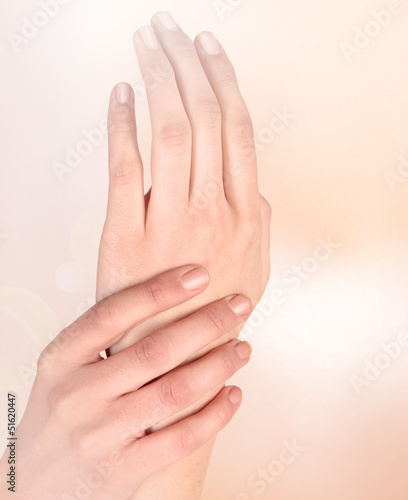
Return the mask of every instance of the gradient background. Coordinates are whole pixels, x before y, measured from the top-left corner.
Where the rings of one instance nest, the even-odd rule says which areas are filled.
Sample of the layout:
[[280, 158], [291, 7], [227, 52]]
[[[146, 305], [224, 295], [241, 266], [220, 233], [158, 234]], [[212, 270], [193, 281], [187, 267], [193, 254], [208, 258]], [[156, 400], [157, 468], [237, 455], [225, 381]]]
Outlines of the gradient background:
[[[33, 377], [32, 364], [52, 337], [93, 303], [98, 243], [107, 200], [107, 139], [100, 131], [101, 140], [60, 183], [53, 169], [55, 162], [65, 163], [68, 148], [76, 148], [88, 132], [103, 126], [110, 90], [118, 81], [127, 81], [140, 90], [142, 83], [132, 45], [132, 33], [158, 10], [170, 10], [183, 29], [192, 37], [202, 30], [211, 30], [220, 39], [236, 68], [242, 91], [252, 115], [259, 149], [260, 189], [272, 205], [272, 277], [263, 301], [244, 335], [254, 346], [253, 362], [232, 380], [244, 390], [244, 404], [231, 425], [219, 437], [207, 479], [204, 500], [406, 500], [408, 496], [408, 355], [408, 345], [394, 347], [394, 357], [384, 353], [384, 344], [396, 343], [399, 333], [407, 330], [408, 170], [402, 158], [408, 158], [408, 6], [403, 1], [349, 0], [233, 0], [217, 2], [228, 7], [222, 16], [213, 1], [70, 0], [27, 44], [14, 51], [8, 33], [20, 33], [25, 17], [32, 19], [41, 9], [38, 1], [21, 0], [0, 5], [0, 52], [3, 70], [0, 82], [1, 137], [0, 224], [0, 320], [2, 347], [0, 374], [0, 445], [5, 445], [7, 389], [17, 391], [20, 417], [25, 407]], [[141, 147], [145, 162], [149, 161], [150, 133], [146, 99], [136, 105]], [[347, 61], [340, 44], [352, 43], [357, 28], [375, 31], [369, 44]], [[400, 6], [389, 25], [378, 30], [371, 24], [373, 12], [390, 6]], [[312, 258], [320, 239], [330, 238], [337, 246], [327, 260], [318, 263]], [[275, 134], [269, 127], [277, 111], [286, 110], [293, 117]], [[278, 461], [285, 444], [296, 442], [303, 450], [292, 460]], [[273, 307], [269, 299], [272, 290], [278, 290], [283, 302]], [[301, 266], [302, 278], [290, 281], [295, 266]], [[353, 377], [366, 377], [361, 390], [356, 389]], [[262, 480], [262, 469], [272, 471]]]

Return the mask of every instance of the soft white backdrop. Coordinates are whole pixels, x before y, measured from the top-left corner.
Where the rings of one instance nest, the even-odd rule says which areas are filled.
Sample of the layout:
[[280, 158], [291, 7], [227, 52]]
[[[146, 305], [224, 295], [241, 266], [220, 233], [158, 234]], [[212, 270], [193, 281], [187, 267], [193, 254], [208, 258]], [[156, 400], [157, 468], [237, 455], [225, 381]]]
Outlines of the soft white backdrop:
[[[121, 80], [130, 82], [138, 92], [137, 116], [142, 154], [148, 163], [150, 134], [147, 107], [132, 45], [132, 33], [158, 10], [169, 10], [190, 36], [209, 29], [220, 39], [235, 65], [243, 93], [252, 114], [258, 144], [260, 188], [273, 206], [272, 235], [272, 274], [268, 290], [245, 335], [254, 346], [252, 363], [233, 379], [244, 389], [244, 403], [233, 423], [218, 439], [203, 499], [261, 500], [406, 500], [408, 493], [408, 454], [407, 345], [396, 346], [399, 333], [407, 330], [408, 233], [407, 229], [408, 157], [408, 6], [403, 1], [351, 0], [241, 0], [211, 1], [69, 0], [48, 22], [38, 0], [22, 0], [0, 4], [1, 109], [0, 256], [0, 318], [2, 345], [0, 435], [4, 444], [7, 389], [17, 391], [20, 415], [25, 406], [33, 376], [31, 365], [50, 338], [93, 303], [98, 240], [103, 220], [107, 191], [107, 143], [103, 126], [110, 89]], [[56, 176], [56, 163], [64, 164], [71, 148], [83, 150], [70, 171]], [[26, 43], [16, 42], [28, 22], [45, 23]], [[314, 259], [316, 247], [329, 239], [334, 248]], [[274, 133], [276, 115], [289, 115]], [[394, 13], [381, 15], [382, 25], [373, 19], [382, 8]], [[95, 144], [82, 143], [90, 133]], [[384, 351], [392, 342], [394, 353]], [[351, 43], [361, 46], [350, 53]]]

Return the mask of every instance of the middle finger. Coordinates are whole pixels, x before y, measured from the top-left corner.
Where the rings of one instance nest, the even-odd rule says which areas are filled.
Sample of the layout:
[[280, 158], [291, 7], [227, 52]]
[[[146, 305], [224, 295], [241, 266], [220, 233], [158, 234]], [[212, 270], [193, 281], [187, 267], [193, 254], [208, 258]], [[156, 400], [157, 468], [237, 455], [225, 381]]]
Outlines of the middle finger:
[[129, 392], [134, 391], [151, 381], [178, 366], [191, 355], [228, 332], [248, 318], [252, 308], [250, 300], [244, 296], [238, 295], [232, 298], [220, 300], [206, 306], [193, 314], [147, 336], [135, 344], [94, 365], [89, 366], [91, 376], [97, 383], [108, 398], [117, 398]]
[[221, 112], [219, 104], [203, 68], [192, 40], [178, 27], [169, 12], [159, 12], [153, 16], [151, 23], [174, 70], [179, 91], [192, 127], [193, 137], [192, 161], [190, 187], [190, 199], [205, 192], [215, 181], [217, 185], [217, 196], [213, 198], [221, 201], [224, 197], [224, 192], [222, 178], [222, 145]]

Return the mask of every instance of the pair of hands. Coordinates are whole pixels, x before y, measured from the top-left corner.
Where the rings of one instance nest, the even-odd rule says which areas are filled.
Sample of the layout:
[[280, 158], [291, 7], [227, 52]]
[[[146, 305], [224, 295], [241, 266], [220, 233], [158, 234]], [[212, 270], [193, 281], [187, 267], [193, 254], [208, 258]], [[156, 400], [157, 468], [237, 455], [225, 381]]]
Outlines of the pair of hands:
[[[254, 139], [250, 116], [238, 88], [234, 70], [223, 49], [211, 33], [204, 32], [192, 42], [167, 13], [157, 13], [152, 20], [152, 27], [138, 29], [133, 40], [147, 92], [152, 128], [152, 189], [144, 196], [142, 160], [138, 149], [132, 87], [121, 83], [111, 94], [108, 121], [109, 143], [109, 194], [107, 215], [100, 246], [96, 305], [66, 329], [45, 349], [39, 361], [39, 370], [22, 423], [18, 429], [21, 498], [79, 498], [87, 489], [96, 498], [128, 498], [147, 477], [190, 454], [210, 440], [231, 419], [242, 397], [238, 388], [222, 388], [226, 380], [249, 360], [248, 344], [233, 340], [262, 294], [269, 276], [269, 238], [270, 206], [258, 193]], [[182, 276], [192, 270], [190, 289], [184, 289]], [[111, 356], [104, 361], [97, 353], [106, 348]]]

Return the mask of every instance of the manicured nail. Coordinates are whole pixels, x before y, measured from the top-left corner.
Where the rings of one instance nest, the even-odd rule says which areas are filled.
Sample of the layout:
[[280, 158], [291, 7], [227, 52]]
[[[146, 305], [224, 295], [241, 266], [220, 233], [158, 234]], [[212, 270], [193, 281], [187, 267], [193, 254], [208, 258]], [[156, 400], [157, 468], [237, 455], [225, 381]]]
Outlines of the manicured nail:
[[158, 47], [158, 42], [156, 36], [152, 27], [150, 26], [144, 26], [140, 28], [139, 28], [138, 32], [142, 40], [147, 47], [151, 49], [157, 49]]
[[172, 31], [177, 31], [178, 27], [170, 13], [166, 11], [162, 11], [164, 12], [158, 12], [156, 15], [161, 25], [165, 28]]
[[183, 288], [187, 290], [192, 291], [198, 290], [206, 287], [209, 282], [209, 276], [206, 270], [202, 268], [195, 268], [182, 276], [181, 281]]
[[252, 308], [252, 305], [249, 299], [243, 296], [239, 295], [237, 295], [228, 301], [228, 305], [237, 317], [238, 316], [244, 315], [250, 312]]
[[230, 391], [229, 390], [228, 396], [231, 402], [234, 406], [238, 405], [241, 402], [242, 398], [242, 394], [241, 390], [237, 387], [234, 386]]
[[250, 358], [251, 357], [252, 349], [251, 345], [247, 342], [239, 342], [235, 347], [236, 351], [238, 355], [241, 360], [246, 360]]
[[218, 42], [212, 33], [208, 32], [202, 32], [198, 37], [199, 40], [202, 47], [207, 54], [212, 55], [216, 55], [220, 53], [220, 46]]
[[125, 104], [129, 102], [130, 98], [130, 86], [125, 83], [119, 83], [116, 87], [116, 95], [117, 101], [121, 104]]

